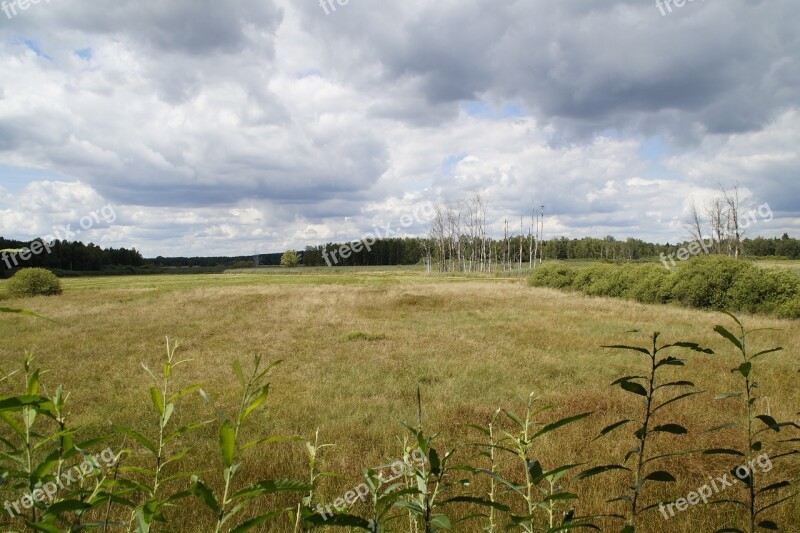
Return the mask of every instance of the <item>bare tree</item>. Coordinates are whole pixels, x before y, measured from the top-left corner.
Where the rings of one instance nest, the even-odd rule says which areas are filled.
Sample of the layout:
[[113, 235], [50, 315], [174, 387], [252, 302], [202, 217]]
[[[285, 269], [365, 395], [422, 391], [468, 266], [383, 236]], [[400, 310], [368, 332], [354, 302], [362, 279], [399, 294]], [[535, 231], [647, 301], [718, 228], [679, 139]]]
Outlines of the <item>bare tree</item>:
[[740, 225], [740, 204], [739, 189], [738, 182], [730, 192], [721, 186], [722, 191], [727, 208], [727, 212], [729, 251], [729, 255], [733, 255], [737, 260], [740, 256], [741, 252], [741, 237], [742, 237]]
[[703, 222], [695, 203], [692, 201], [689, 212], [689, 217], [686, 226], [690, 236], [690, 240], [695, 241], [702, 245], [703, 245]]
[[706, 210], [709, 221], [709, 225], [711, 233], [711, 237], [716, 246], [716, 254], [722, 255], [722, 246], [726, 231], [724, 227], [727, 219], [727, 214], [724, 200], [720, 198], [715, 198], [709, 205]]

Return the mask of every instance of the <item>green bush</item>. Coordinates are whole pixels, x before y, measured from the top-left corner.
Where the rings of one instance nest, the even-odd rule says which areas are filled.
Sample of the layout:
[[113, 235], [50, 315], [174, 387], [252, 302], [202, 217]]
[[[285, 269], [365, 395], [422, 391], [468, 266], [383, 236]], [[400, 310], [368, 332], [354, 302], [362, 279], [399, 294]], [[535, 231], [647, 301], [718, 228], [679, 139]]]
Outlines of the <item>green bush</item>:
[[592, 287], [601, 283], [606, 279], [610, 277], [612, 272], [616, 267], [609, 264], [597, 264], [580, 270], [577, 275], [573, 284], [573, 288], [588, 294], [592, 294], [598, 292]]
[[779, 316], [783, 318], [796, 319], [800, 319], [800, 294], [793, 299], [787, 302], [780, 307], [778, 311]]
[[40, 268], [27, 268], [19, 271], [6, 283], [7, 290], [13, 297], [25, 297], [59, 295], [62, 291], [60, 281], [53, 273], [46, 269]]
[[733, 309], [754, 313], [760, 312], [770, 314], [774, 313], [782, 306], [794, 298], [800, 291], [800, 276], [791, 271], [785, 270], [778, 270], [768, 271], [761, 269], [745, 270], [737, 276], [729, 292], [730, 305]]
[[667, 303], [672, 300], [673, 296], [672, 292], [677, 280], [676, 276], [671, 271], [659, 264], [645, 265], [638, 268], [637, 274], [628, 293], [630, 298], [642, 303], [653, 304], [662, 304]]
[[280, 264], [281, 264], [281, 267], [288, 268], [294, 268], [299, 266], [301, 262], [300, 257], [295, 250], [287, 250], [282, 256]]
[[534, 270], [529, 279], [529, 285], [537, 287], [545, 287], [561, 289], [570, 288], [574, 282], [578, 271], [573, 267], [557, 263], [546, 263]]
[[750, 263], [727, 257], [711, 256], [703, 256], [690, 259], [685, 265], [680, 267], [676, 274], [678, 279], [673, 291], [674, 298], [684, 304], [697, 308], [728, 309], [732, 307], [733, 303], [730, 292], [739, 276], [750, 276], [752, 271], [758, 269]]

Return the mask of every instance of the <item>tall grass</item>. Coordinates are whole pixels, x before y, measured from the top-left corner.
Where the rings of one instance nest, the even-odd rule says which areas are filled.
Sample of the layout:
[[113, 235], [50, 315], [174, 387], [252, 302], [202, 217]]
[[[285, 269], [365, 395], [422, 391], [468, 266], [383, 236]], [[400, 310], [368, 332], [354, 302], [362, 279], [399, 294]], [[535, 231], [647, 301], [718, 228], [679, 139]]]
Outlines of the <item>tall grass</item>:
[[[43, 373], [27, 353], [19, 370], [4, 376], [0, 383], [7, 390], [0, 400], [3, 479], [12, 490], [31, 495], [22, 501], [23, 511], [6, 526], [47, 532], [88, 530], [165, 531], [181, 527], [172, 517], [183, 507], [201, 504], [208, 512], [208, 530], [239, 532], [256, 529], [289, 527], [298, 532], [325, 527], [349, 527], [377, 533], [383, 531], [417, 532], [518, 530], [528, 533], [610, 528], [620, 519], [625, 533], [654, 529], [653, 511], [665, 502], [656, 495], [646, 495], [649, 485], [678, 482], [677, 476], [662, 463], [675, 465], [687, 455], [735, 455], [753, 464], [755, 453], [764, 453], [787, 464], [785, 472], [796, 472], [797, 424], [757, 413], [759, 383], [755, 383], [755, 362], [781, 350], [773, 347], [752, 353], [748, 346], [749, 333], [738, 318], [732, 317], [739, 329], [736, 335], [720, 324], [714, 330], [736, 349], [743, 362], [733, 370], [743, 379], [743, 392], [719, 394], [720, 400], [740, 399], [743, 403], [742, 421], [713, 428], [717, 430], [741, 428], [746, 439], [727, 432], [713, 449], [674, 450], [657, 439], [664, 435], [682, 436], [691, 433], [686, 425], [664, 418], [666, 410], [689, 417], [696, 411], [677, 408], [701, 393], [690, 380], [676, 379], [671, 370], [688, 365], [671, 352], [688, 350], [711, 356], [714, 351], [686, 341], [659, 345], [659, 334], [651, 336], [651, 346], [609, 345], [647, 358], [643, 374], [621, 377], [612, 384], [642, 401], [629, 417], [605, 427], [599, 434], [605, 439], [615, 438], [623, 427], [633, 425], [633, 445], [621, 464], [608, 453], [602, 464], [556, 463], [537, 444], [544, 438], [554, 439], [563, 428], [592, 421], [592, 411], [548, 419], [542, 416], [556, 407], [529, 396], [523, 417], [508, 409], [495, 411], [481, 432], [488, 440], [475, 444], [483, 451], [476, 463], [455, 464], [459, 446], [440, 451], [437, 433], [430, 433], [424, 423], [421, 396], [417, 391], [417, 423], [402, 423], [410, 434], [401, 440], [403, 457], [419, 449], [425, 460], [412, 465], [389, 484], [374, 470], [365, 469], [364, 476], [369, 483], [372, 511], [367, 517], [340, 511], [329, 517], [321, 516], [314, 506], [319, 478], [315, 459], [325, 445], [296, 435], [244, 437], [244, 428], [254, 413], [266, 406], [271, 391], [266, 379], [278, 362], [265, 365], [258, 355], [247, 370], [235, 359], [231, 365], [240, 387], [234, 412], [222, 410], [198, 383], [174, 389], [174, 370], [192, 362], [177, 358], [178, 345], [168, 341], [160, 375], [142, 365], [154, 384], [142, 396], [149, 396], [153, 428], [149, 433], [116, 423], [109, 434], [81, 442], [81, 428], [70, 425], [70, 413], [81, 406], [67, 407], [68, 392], [58, 386], [52, 396], [41, 395]], [[769, 516], [797, 496], [797, 479], [787, 478], [767, 484], [758, 481], [753, 468], [747, 477], [736, 474], [746, 486], [747, 498], [716, 501], [741, 507], [736, 526], [720, 524], [720, 531], [778, 530], [778, 524]], [[197, 393], [207, 402], [216, 421], [221, 484], [208, 484], [211, 469], [189, 473], [180, 467], [194, 452], [182, 439], [211, 423], [207, 420], [178, 422], [178, 400]], [[255, 467], [250, 458], [259, 447], [303, 441], [310, 457], [307, 481], [281, 477], [241, 483], [244, 472]], [[60, 482], [75, 458], [91, 459], [91, 449], [103, 442], [118, 450], [113, 468], [91, 467], [77, 484]], [[607, 476], [607, 492], [611, 497], [600, 514], [584, 515], [577, 510], [584, 495], [582, 480], [621, 471], [627, 476]], [[780, 433], [785, 439], [773, 441], [760, 435]], [[499, 424], [498, 413], [502, 412], [507, 423]], [[481, 489], [489, 482], [488, 500]], [[581, 467], [585, 470], [570, 478], [570, 473]]]

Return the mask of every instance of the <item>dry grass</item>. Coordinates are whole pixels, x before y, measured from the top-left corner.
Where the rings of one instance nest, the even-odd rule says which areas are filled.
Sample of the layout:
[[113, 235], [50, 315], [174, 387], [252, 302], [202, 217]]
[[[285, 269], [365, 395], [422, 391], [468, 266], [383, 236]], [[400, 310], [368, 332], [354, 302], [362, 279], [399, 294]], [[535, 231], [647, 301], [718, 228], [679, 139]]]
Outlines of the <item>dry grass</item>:
[[[106, 432], [109, 420], [152, 432], [156, 422], [150, 414], [147, 391], [151, 385], [139, 362], [157, 366], [165, 351], [164, 336], [183, 340], [179, 354], [193, 361], [178, 372], [178, 386], [198, 382], [222, 405], [231, 408], [237, 389], [230, 362], [257, 352], [284, 361], [274, 375], [269, 411], [250, 420], [254, 435], [310, 435], [318, 427], [323, 441], [338, 444], [327, 456], [323, 466], [344, 476], [324, 483], [321, 491], [331, 500], [359, 482], [361, 468], [391, 462], [400, 451], [395, 437], [404, 433], [397, 419], [415, 419], [415, 389], [421, 386], [427, 427], [442, 434], [442, 448], [464, 444], [476, 436], [467, 424], [485, 424], [497, 406], [520, 412], [531, 390], [560, 406], [553, 417], [595, 410], [598, 414], [543, 441], [537, 457], [546, 466], [579, 462], [602, 464], [618, 461], [632, 444], [624, 432], [605, 440], [590, 442], [600, 429], [638, 406], [608, 384], [619, 376], [634, 374], [643, 362], [633, 355], [600, 349], [604, 344], [646, 344], [646, 333], [659, 330], [665, 340], [692, 340], [729, 354], [711, 327], [726, 320], [721, 315], [668, 306], [652, 306], [526, 287], [523, 281], [432, 277], [392, 271], [328, 275], [266, 275], [174, 276], [66, 280], [63, 297], [2, 302], [4, 306], [28, 308], [56, 320], [56, 324], [19, 317], [0, 318], [0, 332], [4, 341], [0, 365], [5, 371], [20, 361], [25, 348], [34, 351], [50, 385], [63, 383], [71, 393], [73, 424], [84, 426], [87, 436]], [[733, 403], [712, 402], [712, 395], [735, 390], [734, 358], [690, 355], [688, 368], [679, 375], [710, 393], [686, 404], [691, 410], [670, 417], [687, 423], [694, 434], [676, 439], [682, 448], [737, 445], [720, 441], [730, 435], [703, 436], [699, 432], [738, 416]], [[749, 316], [747, 326], [779, 328], [759, 334], [758, 347], [784, 346], [786, 350], [765, 361], [760, 379], [766, 408], [775, 418], [795, 420], [800, 398], [797, 382], [800, 330], [795, 322]], [[304, 448], [286, 443], [251, 455], [247, 475], [251, 479], [279, 476], [305, 477]], [[675, 463], [682, 484], [660, 488], [662, 498], [676, 499], [705, 483], [708, 476], [726, 473], [725, 462], [689, 457]], [[725, 510], [696, 507], [665, 523], [656, 512], [647, 531], [710, 531], [727, 524]], [[193, 456], [183, 469], [212, 470], [206, 476], [213, 486], [220, 482], [214, 431], [210, 429], [193, 435]], [[590, 485], [578, 511], [597, 512], [615, 490], [609, 477]], [[180, 403], [173, 423], [212, 418], [207, 405], [195, 396]], [[209, 520], [194, 504], [172, 515], [181, 530], [206, 530]], [[788, 530], [800, 530], [800, 515], [794, 502], [774, 515]], [[459, 460], [474, 463], [474, 450], [462, 445]], [[458, 531], [479, 531], [477, 523], [458, 525]], [[787, 474], [777, 467], [772, 475]], [[625, 333], [640, 328], [643, 334]]]

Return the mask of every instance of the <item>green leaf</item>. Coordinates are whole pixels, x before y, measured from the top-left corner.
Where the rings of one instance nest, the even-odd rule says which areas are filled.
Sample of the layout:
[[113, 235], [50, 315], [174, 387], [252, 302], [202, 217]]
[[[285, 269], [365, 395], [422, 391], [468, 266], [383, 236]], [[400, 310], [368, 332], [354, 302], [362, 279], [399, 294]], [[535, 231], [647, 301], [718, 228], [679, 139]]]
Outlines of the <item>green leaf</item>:
[[678, 401], [685, 398], [704, 393], [704, 391], [694, 391], [692, 392], [685, 393], [664, 402], [653, 409], [653, 413], [654, 413], [670, 404]]
[[712, 355], [716, 353], [713, 350], [704, 348], [699, 345], [700, 344], [689, 342], [678, 342], [664, 346], [660, 349], [662, 350], [673, 347], [677, 347], [689, 349], [697, 352]]
[[258, 396], [247, 408], [242, 415], [241, 421], [246, 420], [254, 410], [255, 410], [265, 402], [268, 396], [269, 392], [269, 385], [265, 385], [261, 390]]
[[531, 480], [533, 484], [538, 484], [542, 479], [544, 472], [541, 465], [540, 461], [531, 461], [527, 460], [527, 467]]
[[587, 412], [575, 416], [564, 418], [548, 425], [543, 428], [534, 435], [530, 440], [534, 440], [539, 437], [549, 432], [553, 431], [571, 423], [578, 421], [592, 415], [594, 412]]
[[25, 407], [40, 407], [46, 404], [52, 405], [48, 399], [41, 396], [33, 395], [25, 395], [23, 396], [18, 396], [0, 400], [0, 412], [7, 411], [18, 411]]
[[452, 530], [452, 525], [448, 517], [444, 515], [438, 515], [434, 517], [430, 522], [430, 526], [434, 527], [434, 528], [448, 531]]
[[666, 424], [658, 426], [651, 430], [652, 433], [663, 432], [678, 435], [688, 434], [688, 430], [684, 427], [680, 425], [676, 424]]
[[721, 394], [714, 397], [714, 400], [722, 400], [732, 398], [740, 398], [744, 395], [741, 393], [728, 393], [726, 394]]
[[659, 368], [663, 366], [685, 366], [685, 361], [676, 357], [670, 356], [660, 361], [656, 364], [656, 368]]
[[758, 494], [760, 494], [792, 486], [791, 482], [784, 481], [772, 484], [758, 491]]
[[504, 409], [503, 411], [505, 415], [517, 424], [521, 430], [525, 430], [525, 426], [518, 416], [516, 415], [512, 412]]
[[280, 479], [278, 480], [267, 480], [255, 483], [246, 488], [240, 490], [231, 497], [231, 500], [246, 498], [268, 494], [292, 492], [308, 492], [313, 488], [305, 482], [291, 479]]
[[623, 345], [606, 345], [601, 348], [612, 349], [620, 349], [638, 352], [646, 355], [651, 356], [650, 351], [645, 348], [631, 346]]
[[321, 526], [354, 527], [369, 531], [370, 527], [370, 522], [360, 517], [348, 514], [335, 514], [326, 518], [318, 514], [314, 513], [304, 517], [305, 523], [315, 526]]
[[626, 419], [615, 423], [608, 426], [603, 429], [598, 436], [594, 440], [598, 439], [627, 424], [633, 421]]
[[159, 415], [162, 417], [164, 416], [164, 406], [163, 399], [161, 393], [159, 389], [155, 387], [151, 387], [150, 392], [151, 400]]
[[62, 529], [59, 528], [47, 523], [39, 522], [30, 522], [26, 521], [26, 525], [33, 531], [39, 531], [49, 533], [62, 533]]
[[770, 429], [776, 432], [780, 432], [781, 428], [777, 421], [773, 417], [766, 415], [761, 415], [754, 417], [761, 421]]
[[618, 470], [631, 471], [629, 468], [619, 465], [605, 465], [591, 468], [580, 473], [575, 477], [575, 480], [581, 480], [589, 478], [606, 472]]
[[453, 503], [469, 503], [481, 506], [493, 508], [503, 512], [510, 512], [510, 508], [502, 504], [479, 498], [464, 496], [460, 496], [451, 498], [442, 502], [442, 504]]
[[196, 384], [185, 388], [171, 395], [167, 401], [171, 403], [184, 396], [187, 394], [199, 389], [203, 384]]
[[760, 356], [772, 353], [778, 352], [783, 350], [782, 346], [770, 349], [761, 351], [750, 357], [750, 360], [753, 360]]
[[752, 366], [753, 366], [751, 362], [746, 362], [748, 363], [744, 363], [737, 368], [739, 369], [734, 370], [734, 372], [738, 370], [738, 372], [744, 377], [748, 379], [750, 375], [752, 370]]
[[718, 426], [716, 426], [705, 431], [702, 433], [709, 433], [721, 430], [726, 429], [737, 427], [740, 425], [737, 423], [728, 423]]
[[285, 511], [281, 510], [276, 510], [258, 516], [243, 523], [231, 530], [231, 533], [243, 533], [252, 529], [280, 515]]
[[645, 480], [660, 482], [674, 482], [678, 481], [669, 473], [664, 471], [656, 471], [646, 476]]
[[645, 397], [648, 395], [647, 391], [642, 385], [635, 383], [627, 381], [622, 381], [620, 385], [622, 389], [635, 394]]
[[190, 490], [193, 494], [201, 499], [205, 505], [217, 515], [220, 513], [220, 508], [212, 491], [201, 481], [194, 478], [194, 482]]
[[194, 430], [210, 423], [210, 421], [203, 421], [189, 424], [181, 427], [171, 433], [165, 438], [164, 442], [165, 444], [170, 442], [188, 431]]
[[714, 329], [714, 331], [726, 339], [744, 353], [743, 345], [740, 340], [723, 326], [717, 325]]
[[687, 386], [694, 387], [695, 385], [693, 382], [689, 381], [682, 380], [682, 381], [671, 382], [660, 385], [656, 387], [656, 389], [660, 389], [668, 387], [678, 387]]
[[433, 448], [430, 448], [429, 453], [429, 458], [431, 473], [437, 477], [441, 471], [441, 461], [437, 451]]
[[627, 376], [620, 378], [611, 383], [610, 386], [618, 385], [619, 384], [626, 381], [632, 381], [638, 379], [644, 380], [645, 382], [648, 381], [648, 378], [644, 376]]
[[149, 450], [154, 454], [157, 454], [157, 449], [155, 444], [140, 433], [130, 428], [120, 425], [115, 424], [111, 426], [116, 432], [122, 433], [129, 436]]
[[712, 449], [704, 450], [702, 453], [706, 455], [731, 455], [736, 456], [745, 457], [745, 454], [741, 452], [736, 450], [719, 448], [717, 449]]
[[231, 426], [230, 421], [226, 420], [220, 425], [219, 434], [219, 439], [220, 449], [224, 464], [226, 468], [230, 468], [233, 464], [235, 453], [235, 429]]

